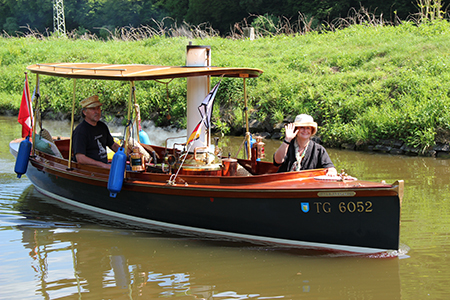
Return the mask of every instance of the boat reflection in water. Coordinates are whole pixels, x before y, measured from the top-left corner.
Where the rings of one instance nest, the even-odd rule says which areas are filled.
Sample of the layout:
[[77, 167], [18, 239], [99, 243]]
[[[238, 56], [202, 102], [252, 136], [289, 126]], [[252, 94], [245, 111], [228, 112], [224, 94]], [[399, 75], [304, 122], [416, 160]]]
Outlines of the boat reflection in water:
[[29, 251], [36, 282], [36, 293], [46, 299], [148, 299], [178, 297], [193, 299], [297, 299], [306, 297], [326, 299], [401, 299], [398, 269], [398, 258], [378, 259], [356, 256], [326, 254], [320, 255], [314, 251], [307, 252], [294, 249], [295, 253], [277, 248], [213, 241], [201, 237], [191, 238], [170, 235], [156, 231], [149, 233], [148, 228], [142, 230], [129, 224], [118, 224], [106, 219], [93, 218], [88, 211], [76, 210], [72, 207], [41, 195], [31, 186], [25, 190], [15, 208], [26, 218], [18, 227], [22, 232], [22, 243]]

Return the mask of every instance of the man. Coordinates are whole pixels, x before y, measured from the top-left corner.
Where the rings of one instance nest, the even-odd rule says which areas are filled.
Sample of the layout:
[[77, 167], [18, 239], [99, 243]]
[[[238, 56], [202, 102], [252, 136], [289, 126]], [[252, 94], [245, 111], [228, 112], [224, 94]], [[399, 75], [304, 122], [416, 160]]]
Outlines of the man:
[[83, 164], [93, 165], [106, 168], [110, 168], [112, 166], [108, 163], [106, 145], [116, 153], [120, 146], [116, 143], [114, 141], [106, 124], [100, 121], [101, 115], [101, 109], [102, 103], [99, 102], [97, 94], [85, 99], [80, 102], [82, 109], [82, 115], [84, 119], [76, 128], [73, 133], [73, 151], [77, 162]]

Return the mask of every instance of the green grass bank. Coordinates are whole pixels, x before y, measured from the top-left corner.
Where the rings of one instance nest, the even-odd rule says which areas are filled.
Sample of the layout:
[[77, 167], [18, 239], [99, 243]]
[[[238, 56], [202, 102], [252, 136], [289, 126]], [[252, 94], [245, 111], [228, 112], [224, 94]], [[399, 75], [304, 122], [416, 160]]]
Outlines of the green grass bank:
[[[194, 45], [210, 45], [212, 49], [212, 64], [216, 66], [255, 67], [265, 71], [260, 78], [247, 80], [251, 120], [256, 120], [265, 131], [273, 132], [280, 131], [284, 122], [290, 121], [299, 113], [310, 113], [320, 126], [319, 135], [326, 146], [337, 147], [343, 143], [366, 145], [385, 139], [395, 139], [424, 151], [440, 143], [449, 143], [450, 133], [450, 24], [443, 20], [418, 25], [406, 22], [397, 26], [376, 26], [354, 25], [344, 29], [324, 33], [312, 32], [302, 35], [280, 35], [252, 40], [215, 37], [200, 39], [154, 37], [138, 40], [112, 40], [106, 41], [45, 37], [0, 38], [0, 114], [17, 114], [20, 103], [26, 66], [37, 63], [66, 62], [91, 62], [123, 64], [185, 65], [186, 46], [191, 40]], [[142, 118], [152, 120], [159, 126], [185, 127], [185, 80], [178, 79], [166, 84], [159, 82], [137, 82], [137, 100], [140, 105]], [[242, 80], [224, 79], [218, 92], [213, 114], [215, 129], [226, 134], [242, 133], [243, 107]], [[73, 80], [41, 76], [41, 108], [44, 118], [69, 118], [72, 100]], [[107, 119], [124, 114], [124, 105], [129, 96], [129, 85], [116, 82], [77, 80], [77, 98], [80, 100], [97, 92], [105, 104], [104, 114]], [[30, 88], [32, 93], [36, 77], [30, 75]]]

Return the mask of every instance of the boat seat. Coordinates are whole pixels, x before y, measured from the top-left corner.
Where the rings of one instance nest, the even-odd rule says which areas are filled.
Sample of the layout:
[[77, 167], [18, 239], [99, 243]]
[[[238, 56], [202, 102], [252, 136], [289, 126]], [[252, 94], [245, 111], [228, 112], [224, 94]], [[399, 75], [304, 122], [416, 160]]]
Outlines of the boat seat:
[[35, 149], [48, 154], [53, 155], [60, 158], [64, 158], [63, 157], [57, 146], [55, 144], [51, 135], [48, 130], [45, 129], [41, 129], [40, 134], [36, 134], [35, 139]]
[[251, 176], [253, 175], [240, 164], [238, 163], [236, 172], [236, 176]]

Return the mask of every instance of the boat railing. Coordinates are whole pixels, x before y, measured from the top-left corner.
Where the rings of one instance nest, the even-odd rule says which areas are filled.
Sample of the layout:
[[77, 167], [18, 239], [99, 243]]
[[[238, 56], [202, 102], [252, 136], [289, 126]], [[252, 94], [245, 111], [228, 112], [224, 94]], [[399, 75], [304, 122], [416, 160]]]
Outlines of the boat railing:
[[[167, 151], [168, 142], [169, 140], [176, 139], [186, 138], [186, 136], [179, 136], [175, 137], [170, 137], [165, 140], [165, 148]], [[174, 143], [174, 148], [175, 146], [176, 145], [180, 145], [185, 146], [185, 143]]]

